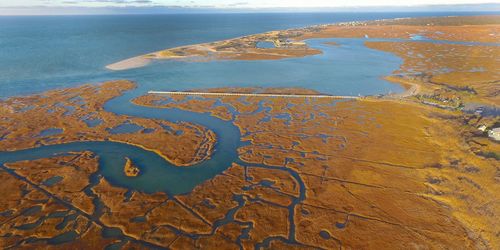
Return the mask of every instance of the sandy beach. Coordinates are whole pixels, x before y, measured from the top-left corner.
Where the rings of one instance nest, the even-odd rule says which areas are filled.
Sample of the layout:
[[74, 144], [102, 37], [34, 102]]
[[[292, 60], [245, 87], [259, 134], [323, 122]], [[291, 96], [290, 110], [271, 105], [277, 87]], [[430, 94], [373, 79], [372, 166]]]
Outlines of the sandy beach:
[[106, 66], [107, 69], [117, 71], [130, 69], [143, 67], [147, 65], [151, 62], [151, 59], [149, 59], [144, 56], [138, 56], [136, 57], [135, 57], [120, 61]]

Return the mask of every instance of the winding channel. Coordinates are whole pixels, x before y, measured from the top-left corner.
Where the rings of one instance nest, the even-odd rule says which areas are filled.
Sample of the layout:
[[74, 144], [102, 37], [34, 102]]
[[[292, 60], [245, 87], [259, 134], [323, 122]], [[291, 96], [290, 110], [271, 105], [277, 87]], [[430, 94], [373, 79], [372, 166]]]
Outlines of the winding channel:
[[[243, 145], [239, 129], [230, 121], [225, 121], [205, 113], [190, 112], [178, 109], [168, 109], [154, 108], [135, 105], [130, 101], [148, 91], [151, 86], [138, 81], [139, 87], [107, 102], [104, 106], [106, 110], [118, 114], [153, 119], [159, 119], [174, 122], [187, 122], [201, 125], [215, 132], [217, 136], [216, 149], [210, 159], [190, 167], [176, 167], [154, 153], [134, 146], [115, 142], [79, 142], [40, 147], [36, 148], [11, 152], [0, 152], [0, 165], [11, 162], [26, 160], [32, 160], [51, 157], [73, 151], [91, 151], [97, 154], [100, 160], [99, 174], [108, 180], [111, 184], [129, 189], [148, 193], [159, 192], [164, 192], [170, 195], [175, 195], [188, 193], [201, 183], [212, 178], [226, 169], [233, 163], [243, 164], [237, 155], [237, 149]], [[318, 74], [323, 70], [328, 70], [329, 63], [344, 64], [346, 75], [340, 76], [348, 86], [351, 81], [365, 83], [369, 82], [384, 83], [384, 87], [392, 85], [379, 78], [389, 74], [400, 66], [403, 60], [389, 53], [369, 49], [364, 46], [364, 41], [416, 41], [414, 40], [386, 39], [315, 39], [307, 41], [310, 46], [324, 51], [323, 55], [318, 55], [314, 64], [309, 66], [319, 68], [314, 71]], [[329, 84], [332, 80], [328, 71], [323, 75], [313, 79], [319, 81], [313, 85], [304, 83], [303, 87], [312, 88], [328, 94], [338, 94], [338, 85]], [[125, 157], [132, 159], [141, 169], [141, 176], [134, 178], [127, 178], [123, 173], [123, 166], [125, 162]], [[387, 93], [387, 89], [375, 84], [370, 84], [364, 94], [372, 94]], [[219, 62], [225, 65], [236, 64], [240, 65], [273, 64], [273, 61], [258, 61], [256, 62]], [[424, 39], [417, 41], [426, 42], [498, 46], [498, 44], [466, 43], [462, 42], [433, 41]], [[288, 60], [295, 68], [308, 63], [308, 58]], [[351, 53], [353, 58], [364, 58], [364, 60], [347, 62], [342, 58], [337, 57], [338, 53], [345, 55]], [[325, 45], [326, 41], [333, 41], [342, 45], [337, 48]], [[288, 82], [275, 85], [272, 78], [270, 84], [264, 86], [270, 87], [280, 87]], [[218, 67], [218, 63], [204, 64], [209, 69]], [[293, 204], [296, 204], [305, 197], [302, 194]], [[393, 86], [397, 90], [401, 92], [402, 88]], [[184, 81], [189, 81], [193, 78], [187, 77]], [[357, 61], [358, 65], [349, 64]], [[366, 67], [368, 74], [364, 73]], [[245, 73], [242, 77], [249, 75]]]

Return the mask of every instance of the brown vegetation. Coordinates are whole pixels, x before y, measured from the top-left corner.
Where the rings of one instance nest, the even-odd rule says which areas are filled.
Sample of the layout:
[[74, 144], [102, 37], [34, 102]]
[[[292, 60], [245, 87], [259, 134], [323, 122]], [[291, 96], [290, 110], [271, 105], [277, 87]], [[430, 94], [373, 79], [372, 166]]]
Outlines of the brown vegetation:
[[[498, 243], [494, 235], [497, 225], [492, 216], [498, 215], [498, 209], [493, 197], [499, 191], [495, 181], [497, 160], [484, 158], [474, 154], [469, 146], [463, 143], [461, 116], [459, 112], [452, 112], [416, 104], [377, 100], [345, 101], [334, 104], [319, 100], [308, 100], [277, 98], [266, 100], [265, 106], [271, 108], [268, 113], [248, 114], [244, 104], [233, 98], [222, 98], [223, 102], [234, 107], [241, 113], [235, 117], [234, 122], [245, 136], [241, 139], [252, 143], [239, 149], [240, 158], [247, 163], [246, 177], [250, 176], [252, 164], [271, 166], [298, 173], [305, 186], [305, 200], [294, 206], [284, 193], [299, 197], [297, 190], [287, 188], [274, 194], [265, 186], [252, 189], [258, 196], [246, 192], [250, 200], [249, 204], [265, 202], [277, 206], [292, 207], [295, 212], [296, 235], [299, 245], [333, 248], [341, 246], [356, 248], [383, 248], [393, 247], [408, 248], [422, 246], [494, 248]], [[226, 185], [238, 185], [227, 180], [228, 176], [241, 176], [241, 174], [225, 173], [182, 198], [204, 217], [213, 213], [211, 209], [195, 206], [208, 197], [213, 205], [229, 201], [224, 194], [220, 199], [216, 194], [206, 195], [219, 190], [239, 190]], [[247, 179], [254, 183], [263, 177], [273, 183], [272, 187], [297, 187], [298, 183], [283, 184], [285, 178], [277, 174]], [[277, 117], [263, 123], [264, 117], [273, 117], [285, 113], [292, 118], [288, 122]], [[256, 224], [268, 214], [256, 213], [254, 219], [244, 218]], [[204, 112], [202, 105], [193, 105], [183, 108], [191, 111]], [[255, 108], [263, 98], [244, 98]], [[221, 178], [226, 186], [222, 189], [213, 187]], [[166, 98], [158, 96], [135, 100], [139, 105], [141, 100]], [[288, 217], [289, 209], [279, 212], [283, 218]], [[199, 197], [197, 202], [188, 201], [194, 196]], [[276, 223], [276, 233], [283, 227]], [[216, 218], [224, 218], [222, 211]], [[271, 233], [273, 229], [261, 229]], [[270, 207], [259, 211], [269, 211]]]
[[[168, 161], [179, 166], [189, 166], [209, 158], [216, 140], [215, 135], [212, 131], [198, 125], [185, 123], [178, 124], [165, 121], [119, 115], [103, 110], [104, 103], [126, 91], [134, 88], [135, 84], [129, 81], [116, 81], [101, 84], [97, 86], [87, 85], [68, 89], [49, 91], [41, 95], [12, 98], [0, 102], [0, 134], [2, 138], [0, 142], [0, 150], [11, 151], [36, 147], [43, 145], [50, 145], [80, 141], [103, 141], [108, 140], [132, 144], [157, 153]], [[124, 124], [131, 124], [139, 126], [140, 130], [135, 132], [112, 133], [112, 129]], [[43, 135], [43, 131], [60, 128], [62, 133]], [[101, 121], [94, 126], [89, 126], [85, 120]], [[171, 131], [165, 131], [164, 126], [172, 127]], [[174, 132], [183, 131], [182, 135]]]
[[[114, 186], [102, 177], [91, 183], [90, 176], [98, 170], [98, 160], [91, 152], [81, 152], [44, 159], [5, 164], [0, 171], [0, 187], [4, 200], [0, 205], [0, 246], [9, 248], [63, 247], [92, 248], [118, 244], [128, 248], [162, 247], [172, 249], [316, 249], [350, 248], [355, 249], [459, 249], [463, 248], [496, 249], [500, 248], [499, 229], [500, 204], [497, 197], [500, 192], [498, 158], [486, 156], [481, 152], [498, 152], [499, 146], [477, 131], [479, 125], [495, 126], [499, 118], [465, 114], [455, 108], [464, 102], [481, 102], [498, 106], [498, 50], [494, 47], [433, 44], [376, 42], [366, 44], [372, 48], [396, 53], [406, 60], [400, 70], [387, 79], [419, 87], [420, 96], [410, 97], [351, 100], [299, 99], [248, 97], [223, 97], [218, 99], [225, 105], [215, 108], [216, 98], [190, 100], [180, 97], [146, 95], [133, 100], [135, 104], [160, 108], [174, 107], [195, 112], [208, 112], [239, 127], [244, 145], [238, 149], [240, 161], [185, 195], [147, 194]], [[213, 133], [196, 125], [178, 124], [111, 114], [102, 109], [103, 102], [134, 86], [128, 82], [112, 82], [97, 86], [86, 86], [4, 101], [0, 106], [0, 150], [14, 150], [64, 142], [111, 139], [142, 146], [163, 155], [172, 162], [184, 164], [207, 156], [197, 158], [192, 149], [204, 147], [201, 142], [209, 138], [209, 147], [216, 141]], [[440, 29], [457, 32], [448, 21], [440, 24], [433, 19], [434, 25], [413, 27], [413, 21], [401, 21], [319, 29], [305, 29], [311, 33], [318, 32], [327, 36], [369, 35], [378, 36], [406, 36], [403, 27], [410, 32]], [[150, 134], [161, 138], [161, 142], [142, 133], [121, 136], [108, 133], [107, 128], [114, 127], [127, 121], [156, 131]], [[218, 92], [310, 93], [300, 89], [252, 89], [231, 88], [208, 90]], [[161, 123], [185, 131], [182, 136], [157, 134]], [[101, 125], [90, 129], [80, 118], [88, 115], [104, 120]], [[48, 245], [56, 236], [70, 232], [74, 237], [62, 245]], [[50, 128], [64, 128], [63, 134], [39, 137], [40, 132]], [[103, 237], [102, 232], [113, 228], [124, 232], [113, 237]], [[86, 105], [74, 105], [75, 96], [81, 96]], [[465, 36], [446, 36], [445, 39], [468, 40]], [[75, 106], [75, 111], [67, 116], [65, 106]], [[438, 100], [440, 105], [425, 105]], [[227, 107], [233, 107], [237, 112], [231, 113]], [[467, 22], [480, 22], [477, 17]], [[197, 132], [203, 131], [203, 136], [197, 137]]]

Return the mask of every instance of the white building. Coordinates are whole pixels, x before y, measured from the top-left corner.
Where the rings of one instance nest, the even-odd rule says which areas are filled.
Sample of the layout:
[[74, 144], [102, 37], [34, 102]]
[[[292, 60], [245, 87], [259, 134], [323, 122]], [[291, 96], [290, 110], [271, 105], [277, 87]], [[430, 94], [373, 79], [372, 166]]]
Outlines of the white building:
[[497, 141], [500, 141], [500, 127], [496, 128], [495, 128], [488, 131], [488, 136], [493, 139]]

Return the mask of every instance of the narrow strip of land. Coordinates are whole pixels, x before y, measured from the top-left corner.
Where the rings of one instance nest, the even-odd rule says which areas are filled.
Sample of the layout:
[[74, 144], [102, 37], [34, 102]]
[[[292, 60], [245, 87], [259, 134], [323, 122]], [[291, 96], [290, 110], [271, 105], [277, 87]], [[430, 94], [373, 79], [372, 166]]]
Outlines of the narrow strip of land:
[[360, 99], [360, 96], [347, 96], [325, 95], [311, 95], [303, 94], [305, 95], [299, 94], [277, 94], [255, 93], [235, 93], [213, 92], [193, 92], [171, 91], [149, 91], [148, 94], [172, 95], [187, 95], [210, 96], [235, 96], [258, 97], [272, 97], [295, 98], [316, 98], [339, 99]]

